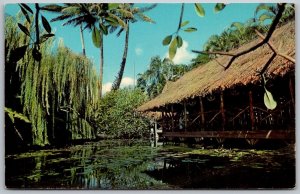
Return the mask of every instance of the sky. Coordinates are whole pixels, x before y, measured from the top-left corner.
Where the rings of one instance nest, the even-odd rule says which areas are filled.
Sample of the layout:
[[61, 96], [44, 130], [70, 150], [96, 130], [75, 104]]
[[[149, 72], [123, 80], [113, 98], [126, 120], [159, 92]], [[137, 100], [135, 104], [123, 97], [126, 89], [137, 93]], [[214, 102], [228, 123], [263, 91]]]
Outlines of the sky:
[[[168, 56], [168, 47], [162, 45], [162, 40], [168, 35], [174, 33], [177, 29], [181, 7], [181, 3], [159, 3], [156, 8], [144, 13], [154, 20], [155, 24], [140, 21], [130, 26], [129, 47], [127, 61], [123, 79], [121, 83], [122, 87], [133, 85], [139, 73], [143, 73], [149, 66], [151, 58], [158, 55], [163, 58]], [[190, 60], [196, 56], [191, 50], [202, 50], [204, 44], [212, 34], [219, 34], [227, 28], [234, 22], [244, 22], [254, 17], [254, 13], [257, 3], [232, 3], [227, 5], [224, 10], [218, 13], [213, 12], [215, 3], [201, 3], [205, 10], [205, 17], [199, 17], [194, 10], [194, 4], [190, 3], [186, 3], [183, 17], [183, 21], [189, 20], [188, 27], [194, 27], [198, 29], [196, 32], [180, 32], [180, 35], [183, 39], [183, 46], [178, 50], [174, 59], [174, 64], [188, 64]], [[104, 67], [103, 90], [105, 92], [109, 91], [114, 80], [117, 75], [123, 54], [125, 37], [125, 32], [118, 38], [115, 33], [104, 37]], [[67, 26], [62, 26], [63, 22], [51, 22], [52, 29], [55, 33], [55, 40], [63, 39], [64, 45], [68, 47], [76, 53], [82, 53], [79, 27]], [[87, 57], [92, 60], [97, 71], [99, 72], [100, 50], [93, 45], [91, 32], [85, 29], [84, 35]], [[5, 9], [5, 13], [15, 16], [20, 10], [18, 4], [6, 4]], [[41, 12], [49, 21], [57, 15], [52, 13]], [[143, 7], [150, 4], [138, 4], [137, 2], [136, 6]], [[33, 4], [28, 4], [32, 7]]]

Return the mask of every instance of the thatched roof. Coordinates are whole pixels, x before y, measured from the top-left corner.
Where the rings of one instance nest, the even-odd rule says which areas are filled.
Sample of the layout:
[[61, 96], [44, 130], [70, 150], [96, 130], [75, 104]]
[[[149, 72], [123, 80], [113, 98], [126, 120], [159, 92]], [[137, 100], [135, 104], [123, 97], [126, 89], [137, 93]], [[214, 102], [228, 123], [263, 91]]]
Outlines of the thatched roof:
[[[254, 84], [259, 82], [261, 78], [257, 72], [261, 70], [273, 53], [266, 44], [262, 47], [258, 48], [258, 49], [236, 59], [229, 69], [225, 70], [224, 69], [230, 59], [228, 56], [222, 56], [188, 72], [175, 82], [168, 82], [165, 87], [162, 93], [155, 98], [144, 104], [137, 109], [139, 111], [144, 111], [153, 110], [167, 104], [178, 103], [186, 99], [198, 96], [204, 96], [210, 93], [238, 86], [246, 85], [251, 83]], [[271, 40], [276, 48], [282, 53], [295, 57], [295, 22], [291, 22], [277, 29], [272, 35]], [[276, 76], [283, 76], [288, 72], [294, 70], [295, 64], [277, 55], [270, 65], [266, 72], [266, 77], [273, 78]], [[244, 50], [261, 41], [260, 38], [240, 47], [236, 50], [232, 51], [234, 53], [238, 51]]]

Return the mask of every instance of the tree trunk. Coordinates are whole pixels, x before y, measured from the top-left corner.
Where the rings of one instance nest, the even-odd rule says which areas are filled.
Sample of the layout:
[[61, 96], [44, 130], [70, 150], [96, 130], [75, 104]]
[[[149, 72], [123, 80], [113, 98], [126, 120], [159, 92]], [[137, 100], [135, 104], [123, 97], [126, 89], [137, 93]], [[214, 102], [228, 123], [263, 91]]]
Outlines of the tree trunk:
[[80, 28], [80, 35], [81, 39], [82, 49], [83, 56], [86, 56], [85, 47], [84, 39], [82, 25], [81, 23]]
[[104, 39], [103, 41], [103, 33], [100, 33], [100, 41], [101, 39], [100, 48], [100, 67], [99, 82], [99, 96], [101, 99], [102, 95], [102, 89], [103, 73], [103, 67], [104, 61], [103, 46], [104, 44], [103, 43]]
[[127, 23], [127, 27], [125, 39], [125, 43], [123, 55], [121, 63], [119, 73], [118, 71], [118, 75], [112, 87], [112, 90], [118, 90], [120, 86], [122, 79], [126, 63], [128, 50], [129, 38], [129, 22], [125, 22]]

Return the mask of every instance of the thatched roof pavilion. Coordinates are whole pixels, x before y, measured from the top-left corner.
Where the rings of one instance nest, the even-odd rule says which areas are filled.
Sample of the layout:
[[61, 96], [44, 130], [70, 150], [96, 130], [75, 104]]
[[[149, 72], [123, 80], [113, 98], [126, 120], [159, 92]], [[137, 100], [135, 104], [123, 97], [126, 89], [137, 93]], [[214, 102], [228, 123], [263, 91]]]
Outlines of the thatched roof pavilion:
[[[212, 93], [218, 92], [238, 86], [244, 86], [250, 84], [255, 84], [261, 81], [261, 77], [257, 74], [264, 66], [270, 58], [273, 53], [266, 43], [265, 45], [252, 52], [251, 52], [236, 59], [229, 69], [224, 70], [224, 66], [229, 62], [229, 56], [221, 56], [203, 65], [188, 72], [175, 82], [168, 82], [160, 95], [144, 104], [137, 109], [139, 112], [150, 111], [154, 111], [169, 104], [179, 103], [185, 100], [194, 98], [198, 96], [205, 96]], [[291, 22], [286, 24], [275, 30], [271, 38], [274, 46], [281, 52], [292, 57], [295, 57], [295, 22]], [[277, 55], [268, 68], [265, 73], [266, 77], [273, 79], [279, 76], [283, 76], [289, 72], [293, 72], [295, 68], [295, 64], [282, 57]], [[246, 49], [258, 43], [262, 39], [258, 39], [244, 45], [237, 49], [232, 51], [232, 53]]]

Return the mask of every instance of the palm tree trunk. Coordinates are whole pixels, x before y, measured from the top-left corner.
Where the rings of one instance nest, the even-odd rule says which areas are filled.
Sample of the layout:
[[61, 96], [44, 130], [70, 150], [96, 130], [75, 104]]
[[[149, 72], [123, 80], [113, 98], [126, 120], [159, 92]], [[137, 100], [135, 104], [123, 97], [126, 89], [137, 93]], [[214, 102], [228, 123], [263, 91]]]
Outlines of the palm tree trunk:
[[125, 39], [125, 43], [123, 55], [121, 63], [119, 73], [118, 71], [118, 75], [112, 87], [112, 90], [118, 90], [120, 86], [122, 79], [126, 63], [128, 50], [129, 38], [129, 22], [125, 22], [127, 23], [127, 27]]
[[83, 34], [82, 23], [80, 26], [80, 34], [81, 38], [82, 50], [83, 55], [86, 56], [85, 47], [84, 38]]
[[101, 31], [100, 36], [100, 41], [101, 39], [100, 43], [101, 41], [100, 46], [100, 68], [99, 83], [99, 96], [101, 99], [102, 95], [102, 89], [103, 73], [103, 67], [104, 61], [103, 46], [103, 34]]

